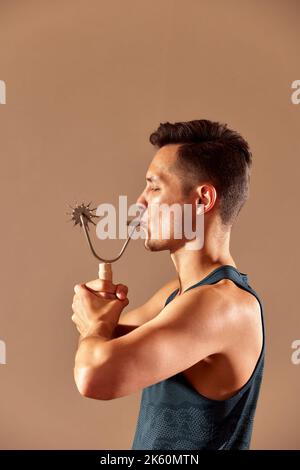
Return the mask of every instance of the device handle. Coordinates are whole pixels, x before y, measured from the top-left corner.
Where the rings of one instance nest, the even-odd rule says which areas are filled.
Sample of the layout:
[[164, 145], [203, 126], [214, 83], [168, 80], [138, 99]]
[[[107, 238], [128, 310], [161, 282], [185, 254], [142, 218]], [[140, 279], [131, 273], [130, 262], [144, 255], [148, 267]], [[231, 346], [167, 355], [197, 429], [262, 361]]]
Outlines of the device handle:
[[99, 279], [103, 280], [107, 280], [112, 282], [113, 275], [112, 270], [111, 263], [101, 262], [99, 264], [99, 269], [98, 276], [99, 274]]

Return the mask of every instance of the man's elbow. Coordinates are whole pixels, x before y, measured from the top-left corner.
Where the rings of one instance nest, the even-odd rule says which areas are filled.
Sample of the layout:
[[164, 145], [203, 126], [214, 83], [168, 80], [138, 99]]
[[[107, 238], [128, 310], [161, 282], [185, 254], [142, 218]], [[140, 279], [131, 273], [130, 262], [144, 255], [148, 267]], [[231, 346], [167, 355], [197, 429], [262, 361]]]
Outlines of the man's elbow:
[[109, 386], [109, 384], [105, 383], [99, 379], [99, 370], [98, 372], [94, 369], [90, 367], [82, 367], [76, 368], [75, 366], [74, 373], [74, 377], [77, 388], [79, 392], [83, 397], [100, 400], [111, 400], [115, 398]]

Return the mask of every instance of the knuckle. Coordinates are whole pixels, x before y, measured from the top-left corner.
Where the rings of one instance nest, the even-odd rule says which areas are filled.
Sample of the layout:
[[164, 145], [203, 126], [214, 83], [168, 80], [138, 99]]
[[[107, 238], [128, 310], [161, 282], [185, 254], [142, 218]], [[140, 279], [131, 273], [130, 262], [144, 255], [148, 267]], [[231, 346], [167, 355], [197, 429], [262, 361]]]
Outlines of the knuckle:
[[76, 284], [74, 287], [74, 291], [76, 295], [80, 295], [82, 291], [83, 289], [84, 291], [84, 284]]
[[85, 299], [89, 299], [90, 298], [90, 294], [88, 290], [86, 289], [82, 289], [80, 293], [81, 298]]
[[127, 293], [128, 291], [128, 286], [127, 286], [123, 284], [118, 284], [118, 289], [119, 291], [123, 291]]

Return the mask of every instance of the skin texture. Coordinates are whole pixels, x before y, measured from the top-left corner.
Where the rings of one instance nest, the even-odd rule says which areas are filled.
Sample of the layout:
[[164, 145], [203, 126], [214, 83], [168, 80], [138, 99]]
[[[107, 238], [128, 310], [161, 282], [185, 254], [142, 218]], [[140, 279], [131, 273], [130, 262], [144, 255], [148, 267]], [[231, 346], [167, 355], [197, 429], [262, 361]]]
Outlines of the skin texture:
[[[262, 347], [262, 331], [259, 303], [254, 296], [238, 287], [230, 280], [222, 280], [215, 284], [199, 286], [186, 292], [187, 288], [201, 280], [214, 269], [225, 264], [237, 267], [229, 251], [230, 227], [223, 227], [218, 214], [218, 196], [215, 188], [208, 182], [203, 182], [192, 190], [187, 197], [182, 191], [182, 176], [175, 169], [177, 144], [162, 147], [155, 155], [147, 171], [145, 188], [136, 202], [145, 205], [148, 225], [145, 229], [147, 233], [145, 248], [151, 251], [169, 250], [177, 274], [176, 278], [165, 284], [143, 305], [122, 315], [122, 311], [128, 304], [128, 287], [122, 284], [113, 284], [99, 279], [75, 286], [75, 293], [72, 306], [73, 314], [72, 318], [80, 334], [78, 348], [75, 359], [74, 376], [78, 390], [83, 396], [101, 400], [108, 400], [132, 394], [143, 388], [181, 372], [199, 393], [215, 400], [223, 400], [233, 395], [248, 381], [254, 369]], [[204, 207], [204, 246], [199, 250], [187, 250], [190, 240], [174, 238], [174, 226], [170, 226], [170, 239], [150, 237], [158, 223], [151, 216], [151, 204], [191, 203], [195, 209], [200, 197]], [[167, 297], [178, 287], [178, 292], [173, 301], [163, 308]], [[162, 215], [159, 221], [160, 228], [169, 223]]]

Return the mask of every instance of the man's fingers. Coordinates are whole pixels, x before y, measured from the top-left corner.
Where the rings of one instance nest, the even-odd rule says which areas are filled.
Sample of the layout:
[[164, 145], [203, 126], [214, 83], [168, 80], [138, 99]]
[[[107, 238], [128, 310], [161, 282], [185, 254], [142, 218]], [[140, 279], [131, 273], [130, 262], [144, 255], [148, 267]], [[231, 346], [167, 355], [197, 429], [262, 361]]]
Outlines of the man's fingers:
[[116, 295], [114, 294], [109, 293], [105, 292], [97, 292], [97, 296], [98, 296], [105, 299], [116, 299]]
[[97, 292], [101, 291], [102, 292], [115, 293], [116, 289], [116, 285], [111, 282], [111, 281], [99, 279], [94, 279], [96, 280], [89, 281], [84, 284], [87, 288]]
[[84, 330], [84, 326], [77, 315], [74, 313], [71, 317], [71, 319], [75, 325], [77, 329], [80, 334], [83, 334]]
[[[88, 287], [84, 284], [77, 284], [74, 288], [75, 294], [73, 298], [72, 311], [80, 311], [80, 305], [92, 307], [93, 303], [93, 296], [95, 301], [95, 297], [99, 297], [105, 300], [118, 300], [124, 302], [127, 298], [128, 288], [125, 284], [117, 284], [115, 287], [115, 291], [114, 293], [102, 291], [95, 291]], [[103, 280], [97, 280], [91, 281], [87, 284], [95, 286], [98, 282], [98, 287], [102, 281], [103, 284]], [[130, 302], [127, 299], [126, 305]]]
[[129, 303], [129, 299], [128, 298], [124, 298], [123, 300], [122, 298], [123, 308], [125, 308]]
[[[126, 298], [128, 292], [128, 288], [126, 285], [120, 284], [115, 285], [109, 281], [98, 279], [87, 282], [83, 285], [93, 293], [105, 299], [113, 299], [117, 297], [118, 299], [122, 300]], [[75, 293], [78, 293], [80, 284], [77, 284], [74, 288]]]
[[128, 287], [127, 286], [122, 284], [118, 284], [116, 287], [116, 296], [121, 300], [125, 299], [127, 295], [128, 291]]

